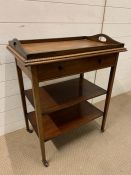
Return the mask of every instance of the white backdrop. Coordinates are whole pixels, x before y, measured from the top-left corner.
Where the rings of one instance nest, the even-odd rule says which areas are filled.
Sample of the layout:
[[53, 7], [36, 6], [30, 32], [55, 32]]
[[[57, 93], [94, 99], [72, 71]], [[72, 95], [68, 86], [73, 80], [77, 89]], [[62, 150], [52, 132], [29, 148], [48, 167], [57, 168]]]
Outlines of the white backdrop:
[[[22, 110], [18, 84], [16, 71], [13, 56], [7, 51], [6, 46], [7, 42], [13, 38], [24, 39], [40, 38], [59, 37], [69, 36], [86, 35], [91, 35], [96, 34], [101, 32], [104, 9], [105, 0], [52, 0], [48, 1], [44, 0], [0, 0], [0, 135], [16, 130], [20, 128], [24, 127], [24, 119]], [[131, 90], [131, 79], [129, 76], [131, 73], [131, 59], [130, 55], [131, 51], [131, 2], [128, 0], [122, 1], [124, 0], [107, 0], [107, 5], [105, 13], [105, 19], [103, 28], [103, 32], [120, 41], [125, 42], [127, 47], [129, 51], [120, 55], [115, 83], [113, 91], [113, 95], [115, 95], [126, 92]], [[105, 70], [101, 70], [97, 72], [96, 83], [104, 87], [108, 86], [107, 85], [109, 69]], [[94, 82], [95, 74], [96, 73], [93, 72], [86, 74], [86, 78]], [[30, 88], [30, 82], [24, 75], [25, 88]], [[28, 102], [29, 111], [31, 107]], [[101, 100], [102, 98], [96, 99]]]

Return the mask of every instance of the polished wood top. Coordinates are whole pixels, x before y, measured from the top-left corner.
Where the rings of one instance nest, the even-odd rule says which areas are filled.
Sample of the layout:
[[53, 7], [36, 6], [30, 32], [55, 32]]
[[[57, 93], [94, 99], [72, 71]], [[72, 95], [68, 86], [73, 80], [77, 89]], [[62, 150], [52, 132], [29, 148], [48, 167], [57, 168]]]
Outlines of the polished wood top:
[[82, 39], [80, 40], [76, 40], [66, 41], [62, 41], [56, 42], [58, 41], [50, 42], [46, 42], [40, 43], [42, 42], [34, 43], [21, 44], [23, 48], [24, 48], [26, 52], [30, 53], [45, 52], [59, 51], [66, 50], [76, 49], [83, 48], [100, 46], [104, 46], [107, 44], [105, 43], [98, 42], [94, 41], [91, 41], [86, 39]]
[[116, 53], [118, 53], [126, 50], [123, 43], [118, 42], [114, 40], [108, 36], [103, 34], [96, 34], [98, 35], [90, 36], [82, 36], [76, 37], [60, 38], [44, 39], [26, 40], [22, 40], [14, 39], [10, 41], [9, 40], [9, 45], [7, 47], [15, 56], [18, 60], [22, 61], [26, 66], [40, 64], [44, 64], [52, 62], [67, 61], [65, 60], [79, 59], [87, 57], [105, 54]]

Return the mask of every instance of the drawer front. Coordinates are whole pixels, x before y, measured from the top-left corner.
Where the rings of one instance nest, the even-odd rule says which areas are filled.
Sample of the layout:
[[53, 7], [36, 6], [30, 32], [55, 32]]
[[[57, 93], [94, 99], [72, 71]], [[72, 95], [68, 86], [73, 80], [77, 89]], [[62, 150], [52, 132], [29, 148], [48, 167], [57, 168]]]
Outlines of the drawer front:
[[117, 56], [116, 54], [109, 54], [111, 55], [106, 55], [94, 57], [86, 58], [75, 60], [59, 62], [47, 64], [41, 65], [38, 66], [38, 76], [40, 81], [52, 79], [66, 76], [71, 75], [77, 74], [94, 70], [99, 69], [100, 69], [113, 66], [116, 64], [116, 60]]

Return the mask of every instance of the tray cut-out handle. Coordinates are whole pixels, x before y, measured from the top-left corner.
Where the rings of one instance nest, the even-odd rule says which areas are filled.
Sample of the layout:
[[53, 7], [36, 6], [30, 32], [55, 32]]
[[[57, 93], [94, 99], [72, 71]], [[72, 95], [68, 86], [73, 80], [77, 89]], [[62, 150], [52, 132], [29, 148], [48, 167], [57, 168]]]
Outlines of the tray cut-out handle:
[[113, 39], [107, 35], [103, 34], [99, 34], [89, 37], [91, 40], [95, 41], [99, 42], [97, 41], [107, 44], [119, 44], [121, 43]]

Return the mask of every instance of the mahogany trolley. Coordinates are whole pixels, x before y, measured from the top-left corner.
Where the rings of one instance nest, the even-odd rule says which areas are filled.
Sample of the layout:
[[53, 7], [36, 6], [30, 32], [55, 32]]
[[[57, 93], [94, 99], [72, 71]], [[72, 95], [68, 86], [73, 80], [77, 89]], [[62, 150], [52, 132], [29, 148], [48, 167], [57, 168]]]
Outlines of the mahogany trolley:
[[[124, 44], [116, 41], [104, 34], [100, 34], [92, 36], [73, 37], [65, 38], [42, 39], [30, 40], [20, 40], [14, 39], [10, 41], [7, 47], [15, 57], [18, 76], [21, 96], [27, 131], [31, 133], [32, 131], [29, 127], [29, 121], [39, 138], [42, 156], [42, 160], [45, 166], [48, 166], [45, 153], [45, 142], [89, 122], [99, 117], [103, 116], [101, 129], [102, 133], [104, 131], [109, 105], [118, 58], [119, 52], [126, 51]], [[95, 70], [111, 67], [107, 91], [90, 82], [84, 78], [84, 73]], [[72, 75], [80, 74], [80, 77], [75, 79], [40, 87], [39, 86], [39, 82]], [[103, 112], [88, 102], [86, 101], [88, 100], [106, 93], [105, 106]], [[32, 89], [24, 90], [22, 71], [29, 77], [32, 83]], [[30, 103], [34, 106], [34, 111], [29, 113], [27, 111], [25, 96], [29, 99]]]

